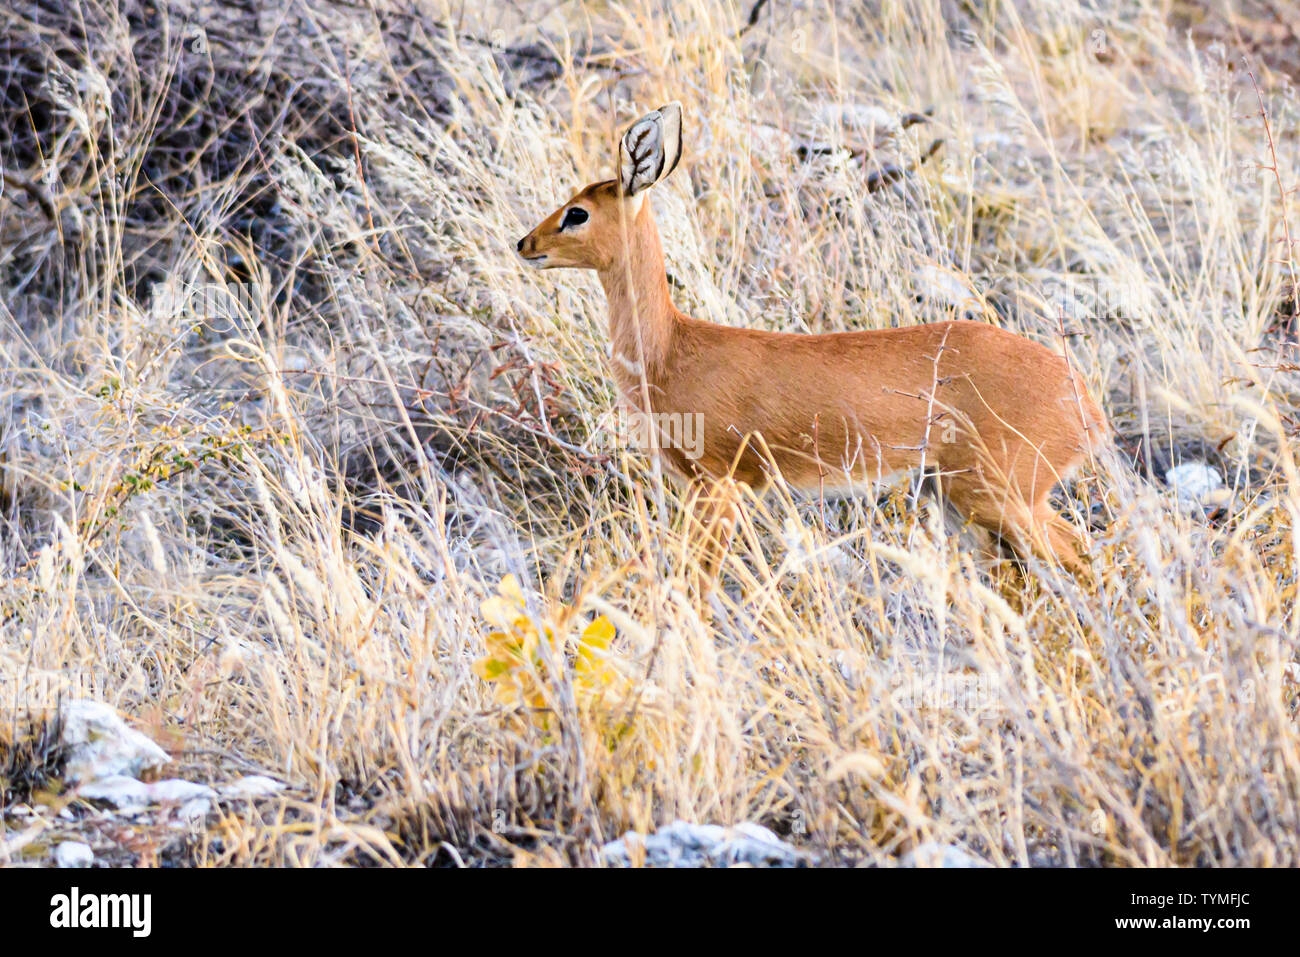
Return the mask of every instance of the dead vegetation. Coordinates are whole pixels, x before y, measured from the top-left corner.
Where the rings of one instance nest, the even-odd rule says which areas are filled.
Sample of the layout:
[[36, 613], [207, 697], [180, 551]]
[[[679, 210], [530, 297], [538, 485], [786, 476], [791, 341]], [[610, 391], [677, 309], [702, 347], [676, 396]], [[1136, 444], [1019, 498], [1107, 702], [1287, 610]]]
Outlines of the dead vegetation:
[[[1300, 860], [1296, 535], [1300, 490], [1296, 461], [1295, 258], [1281, 240], [1296, 228], [1297, 114], [1285, 10], [1139, 2], [1121, 15], [1070, 3], [759, 4], [491, 5], [478, 13], [444, 4], [17, 2], [0, 9], [0, 448], [4, 513], [0, 536], [0, 770], [8, 812], [59, 777], [46, 744], [15, 745], [45, 702], [30, 693], [31, 677], [95, 675], [106, 697], [206, 781], [257, 771], [289, 783], [289, 795], [215, 813], [168, 858], [227, 865], [590, 863], [602, 841], [674, 820], [763, 823], [827, 863], [889, 864], [924, 841], [957, 845], [996, 864], [1296, 865]], [[1045, 570], [983, 565], [901, 487], [876, 502], [753, 501], [713, 607], [692, 597], [680, 502], [640, 453], [612, 444], [603, 301], [591, 278], [519, 269], [513, 242], [574, 187], [609, 174], [613, 133], [647, 106], [681, 98], [689, 135], [683, 167], [654, 198], [680, 307], [721, 322], [803, 331], [869, 328], [971, 313], [1068, 348], [1114, 422], [1129, 461], [1083, 481], [1064, 504], [1096, 527], [1097, 588], [1084, 589]], [[1229, 491], [1217, 515], [1177, 503], [1163, 473], [1187, 457], [1213, 464]], [[156, 861], [152, 844], [105, 859]]]

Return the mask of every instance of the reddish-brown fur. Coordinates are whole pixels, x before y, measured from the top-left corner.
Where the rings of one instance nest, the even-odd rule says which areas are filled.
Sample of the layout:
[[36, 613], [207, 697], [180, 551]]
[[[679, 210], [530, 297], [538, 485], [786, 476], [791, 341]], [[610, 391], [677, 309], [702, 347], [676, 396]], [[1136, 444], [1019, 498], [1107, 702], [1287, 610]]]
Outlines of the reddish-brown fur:
[[[644, 191], [628, 199], [617, 181], [589, 185], [542, 222], [519, 245], [520, 255], [540, 266], [594, 268], [608, 297], [613, 372], [623, 398], [639, 411], [703, 413], [703, 455], [693, 461], [677, 448], [661, 449], [669, 465], [689, 479], [737, 480], [762, 489], [772, 479], [774, 466], [792, 487], [824, 491], [920, 468], [936, 473], [946, 499], [975, 523], [1004, 537], [1018, 549], [1056, 560], [1078, 574], [1084, 572], [1084, 541], [1049, 504], [1049, 491], [1099, 448], [1109, 429], [1104, 416], [1067, 360], [1035, 341], [983, 322], [953, 321], [882, 330], [812, 335], [777, 333], [724, 326], [683, 315], [671, 302], [658, 230]], [[590, 214], [580, 228], [559, 229], [568, 210], [577, 204]], [[713, 521], [730, 525], [730, 505], [713, 496]]]

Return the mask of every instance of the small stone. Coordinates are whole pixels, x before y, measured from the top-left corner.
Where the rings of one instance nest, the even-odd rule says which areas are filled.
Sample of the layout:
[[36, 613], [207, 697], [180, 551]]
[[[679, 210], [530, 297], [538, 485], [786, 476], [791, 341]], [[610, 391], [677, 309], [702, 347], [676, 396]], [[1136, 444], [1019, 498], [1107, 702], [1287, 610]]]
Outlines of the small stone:
[[94, 860], [94, 855], [90, 846], [84, 843], [76, 841], [68, 841], [60, 843], [55, 849], [53, 855], [55, 866], [62, 868], [83, 868], [91, 866]]
[[148, 795], [151, 803], [168, 804], [183, 804], [197, 799], [210, 800], [216, 798], [216, 792], [207, 786], [179, 779], [168, 779], [148, 785]]
[[219, 790], [222, 796], [234, 800], [252, 798], [276, 793], [286, 788], [283, 783], [262, 775], [249, 775], [221, 786]]
[[935, 842], [926, 842], [909, 851], [900, 861], [900, 866], [908, 868], [984, 868], [992, 866], [987, 862], [954, 845], [946, 845]]
[[149, 804], [149, 789], [147, 785], [127, 775], [111, 775], [83, 784], [78, 790], [78, 795], [85, 799], [101, 801], [107, 803], [120, 810], [133, 809], [142, 809]]
[[1184, 509], [1213, 511], [1226, 507], [1231, 501], [1231, 491], [1225, 487], [1224, 480], [1217, 470], [1202, 462], [1185, 462], [1166, 471], [1165, 476], [1166, 483], [1172, 488], [1179, 503]]
[[982, 298], [961, 274], [955, 270], [942, 268], [930, 263], [912, 272], [912, 276], [917, 297], [959, 310], [978, 312], [982, 309]]
[[811, 863], [811, 857], [783, 841], [767, 828], [747, 822], [728, 828], [715, 825], [694, 824], [678, 820], [647, 836], [632, 831], [601, 848], [602, 861], [612, 866], [630, 867], [634, 859], [641, 860], [649, 867], [795, 867]]
[[110, 804], [119, 810], [141, 810], [151, 805], [162, 804], [185, 805], [195, 801], [202, 801], [206, 805], [216, 797], [216, 792], [207, 786], [179, 779], [169, 779], [147, 784], [125, 775], [114, 775], [84, 784], [78, 789], [78, 795], [84, 799], [97, 800]]
[[146, 736], [126, 725], [113, 707], [105, 703], [86, 699], [77, 699], [64, 703], [61, 714], [61, 742], [67, 750], [66, 778], [69, 782], [90, 781], [122, 775], [134, 777], [146, 769], [159, 767], [171, 760], [164, 750]]
[[183, 804], [176, 812], [176, 819], [185, 822], [199, 821], [206, 817], [211, 809], [211, 801], [205, 797], [196, 797]]

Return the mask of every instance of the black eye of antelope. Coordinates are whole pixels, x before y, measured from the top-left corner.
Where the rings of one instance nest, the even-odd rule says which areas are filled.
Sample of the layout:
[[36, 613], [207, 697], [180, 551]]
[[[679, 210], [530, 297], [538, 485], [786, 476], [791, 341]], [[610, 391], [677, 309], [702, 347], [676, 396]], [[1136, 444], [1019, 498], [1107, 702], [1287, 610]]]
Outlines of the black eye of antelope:
[[563, 230], [569, 227], [576, 226], [586, 222], [589, 218], [588, 212], [584, 209], [580, 207], [572, 207], [567, 212], [562, 222], [560, 229]]

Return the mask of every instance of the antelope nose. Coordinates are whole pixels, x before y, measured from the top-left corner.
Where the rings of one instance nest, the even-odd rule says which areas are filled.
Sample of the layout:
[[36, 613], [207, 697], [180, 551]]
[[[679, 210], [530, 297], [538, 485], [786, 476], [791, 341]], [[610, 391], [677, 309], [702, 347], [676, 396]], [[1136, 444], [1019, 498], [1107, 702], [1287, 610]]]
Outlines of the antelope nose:
[[518, 252], [522, 252], [524, 248], [525, 242], [527, 237], [523, 237], [517, 242], [516, 249]]

